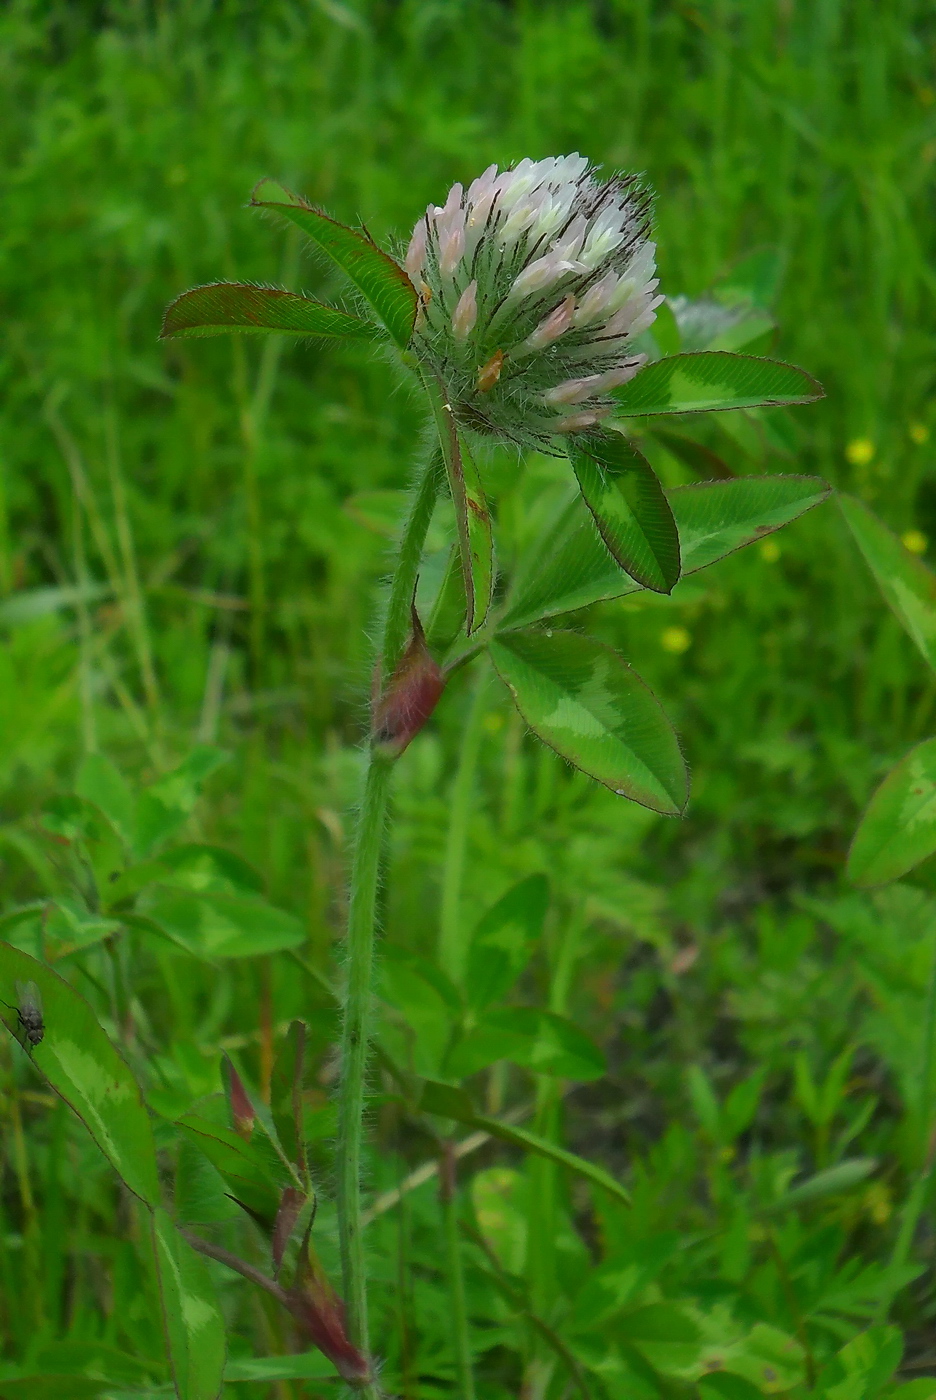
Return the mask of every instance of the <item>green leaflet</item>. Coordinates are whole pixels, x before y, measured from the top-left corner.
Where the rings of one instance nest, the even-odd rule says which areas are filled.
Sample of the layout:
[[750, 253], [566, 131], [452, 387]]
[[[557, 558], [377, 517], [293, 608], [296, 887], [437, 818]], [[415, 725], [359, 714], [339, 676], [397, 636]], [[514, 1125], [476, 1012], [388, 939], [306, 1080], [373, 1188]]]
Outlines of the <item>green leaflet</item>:
[[[676, 488], [666, 493], [679, 533], [683, 575], [693, 573], [777, 529], [819, 504], [829, 495], [830, 487], [818, 477], [778, 475], [709, 482]], [[511, 598], [499, 625], [503, 629], [525, 626], [535, 621], [637, 591], [640, 586], [626, 578], [608, 556], [581, 501], [576, 497], [537, 548], [537, 558], [545, 561], [542, 567], [529, 571]]]
[[616, 1333], [621, 1339], [635, 1343], [657, 1343], [679, 1345], [689, 1345], [701, 1342], [701, 1333], [693, 1319], [680, 1307], [671, 1303], [650, 1303], [623, 1314], [615, 1325]]
[[[177, 767], [134, 794], [114, 764], [102, 754], [88, 754], [82, 762], [77, 775], [76, 791], [86, 802], [90, 802], [105, 816], [128, 849], [139, 856], [146, 856], [183, 826], [194, 808], [206, 779], [229, 758], [224, 751], [209, 745], [197, 744]], [[60, 833], [71, 839], [88, 834], [86, 817], [72, 808], [65, 816], [73, 831], [63, 826]]]
[[918, 559], [911, 555], [885, 525], [857, 499], [842, 494], [839, 498], [840, 509], [886, 600], [905, 628], [930, 666], [936, 671], [936, 575]]
[[806, 372], [781, 362], [717, 350], [689, 352], [667, 357], [646, 366], [627, 384], [613, 391], [620, 416], [642, 416], [810, 403], [825, 396], [822, 386]]
[[271, 210], [291, 220], [315, 241], [348, 275], [377, 314], [398, 346], [403, 349], [410, 341], [417, 305], [416, 293], [405, 272], [390, 256], [377, 247], [367, 234], [347, 227], [332, 219], [305, 200], [272, 181], [264, 179], [255, 187], [250, 202], [252, 206]]
[[503, 634], [489, 645], [492, 659], [529, 727], [568, 761], [619, 794], [667, 815], [680, 815], [688, 799], [688, 776], [675, 734], [652, 692], [615, 652], [589, 638], [565, 631], [552, 633], [529, 631]]
[[585, 501], [609, 552], [622, 569], [641, 585], [658, 592], [670, 593], [680, 575], [680, 548], [676, 522], [661, 485], [649, 463], [625, 437], [618, 433], [603, 435], [592, 434], [570, 443], [570, 457]]
[[541, 874], [534, 874], [513, 885], [480, 919], [473, 933], [468, 955], [465, 976], [466, 996], [473, 1011], [481, 1011], [497, 1002], [507, 993], [526, 966], [541, 936], [549, 898], [548, 880]]
[[73, 1375], [44, 1375], [40, 1374], [3, 1379], [0, 1391], [4, 1400], [95, 1400], [99, 1397], [107, 1397], [115, 1392], [116, 1387], [106, 1380]]
[[466, 600], [464, 574], [461, 561], [461, 552], [459, 546], [452, 546], [449, 551], [439, 586], [435, 596], [426, 626], [426, 643], [433, 655], [443, 655], [459, 636], [466, 616]]
[[[131, 1192], [151, 1207], [160, 1200], [154, 1141], [150, 1121], [138, 1086], [130, 1070], [101, 1027], [90, 1005], [71, 985], [44, 964], [8, 944], [0, 942], [0, 998], [12, 1007], [18, 1006], [17, 982], [34, 982], [41, 998], [45, 1031], [43, 1040], [31, 1052], [35, 1065], [54, 1088], [84, 1122], [95, 1142]], [[1, 1007], [2, 1019], [15, 1035], [17, 1028], [17, 1013]]]
[[209, 337], [236, 331], [259, 333], [287, 332], [300, 335], [373, 340], [376, 328], [360, 318], [302, 295], [278, 288], [268, 288], [242, 283], [220, 282], [194, 288], [182, 294], [168, 305], [159, 339]]
[[865, 1180], [874, 1172], [878, 1164], [873, 1158], [856, 1158], [846, 1160], [814, 1174], [790, 1189], [776, 1201], [762, 1210], [764, 1214], [778, 1214], [819, 1199], [846, 1191]]
[[155, 887], [145, 895], [139, 911], [163, 932], [195, 956], [208, 960], [219, 958], [248, 957], [298, 947], [306, 937], [304, 926], [298, 918], [258, 898], [235, 894]]
[[270, 1383], [281, 1380], [285, 1381], [310, 1379], [333, 1380], [335, 1376], [335, 1367], [319, 1350], [291, 1355], [252, 1358], [242, 1357], [229, 1361], [225, 1369], [224, 1378], [226, 1383], [241, 1382]]
[[506, 1060], [535, 1072], [585, 1082], [602, 1077], [606, 1071], [605, 1057], [591, 1039], [567, 1018], [536, 1008], [515, 1006], [498, 1008], [485, 1014], [451, 1051], [445, 1062], [446, 1072], [455, 1078], [465, 1079], [500, 1060]]
[[[897, 1326], [875, 1325], [853, 1336], [823, 1368], [818, 1379], [817, 1390], [830, 1400], [836, 1400], [847, 1395], [859, 1396], [864, 1400], [872, 1400], [886, 1393], [888, 1400], [910, 1400], [915, 1382], [895, 1388], [887, 1384], [900, 1366], [904, 1351], [904, 1338]], [[933, 1380], [928, 1378], [929, 1391], [917, 1394], [921, 1400], [928, 1394], [930, 1400], [936, 1391]]]
[[482, 1130], [494, 1137], [553, 1161], [595, 1184], [625, 1204], [630, 1204], [630, 1196], [626, 1189], [602, 1168], [524, 1129], [476, 1113], [469, 1096], [465, 1091], [455, 1086], [431, 1080], [423, 1080], [418, 1106], [422, 1111], [458, 1121], [467, 1126]]
[[898, 878], [936, 852], [936, 738], [930, 738], [916, 746], [894, 767], [874, 794], [853, 838], [847, 862], [847, 875], [859, 887], [876, 886]]
[[157, 1207], [152, 1216], [152, 1238], [171, 1365], [179, 1400], [216, 1400], [222, 1389], [226, 1349], [225, 1326], [205, 1264], [175, 1227], [165, 1210]]
[[222, 848], [194, 843], [167, 848], [159, 858], [144, 861], [128, 867], [104, 889], [105, 906], [109, 911], [152, 885], [169, 886], [196, 892], [254, 896], [262, 894], [262, 880], [256, 871], [238, 856]]
[[679, 461], [686, 465], [704, 481], [717, 479], [731, 480], [736, 474], [717, 453], [685, 434], [673, 431], [669, 428], [655, 428], [649, 436]]
[[268, 1139], [256, 1133], [247, 1142], [231, 1128], [190, 1113], [177, 1120], [177, 1126], [185, 1139], [200, 1151], [223, 1178], [233, 1198], [254, 1215], [271, 1225], [275, 1219], [282, 1189], [290, 1180]]

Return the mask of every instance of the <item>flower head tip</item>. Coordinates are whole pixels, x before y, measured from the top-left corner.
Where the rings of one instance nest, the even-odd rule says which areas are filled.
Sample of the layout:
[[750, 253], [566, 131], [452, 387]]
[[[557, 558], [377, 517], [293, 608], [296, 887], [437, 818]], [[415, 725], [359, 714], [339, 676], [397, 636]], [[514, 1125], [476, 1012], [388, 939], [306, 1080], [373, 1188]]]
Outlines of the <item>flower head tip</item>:
[[455, 183], [442, 207], [430, 206], [415, 228], [405, 259], [406, 270], [421, 298], [412, 350], [444, 384], [459, 417], [470, 426], [524, 443], [543, 444], [556, 434], [590, 429], [613, 409], [606, 393], [634, 376], [646, 358], [632, 353], [632, 340], [652, 323], [662, 296], [656, 293], [654, 245], [649, 239], [649, 195], [636, 175], [615, 176], [601, 184], [585, 158], [575, 154], [536, 161], [526, 159], [505, 172], [492, 165], [466, 189]]

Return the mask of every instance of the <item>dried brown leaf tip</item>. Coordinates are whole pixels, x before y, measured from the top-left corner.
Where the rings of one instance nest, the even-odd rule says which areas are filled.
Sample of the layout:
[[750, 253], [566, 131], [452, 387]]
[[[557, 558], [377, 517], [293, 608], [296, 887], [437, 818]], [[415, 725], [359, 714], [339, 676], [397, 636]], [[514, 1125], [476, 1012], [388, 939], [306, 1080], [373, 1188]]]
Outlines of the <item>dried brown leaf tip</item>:
[[394, 673], [375, 706], [373, 725], [373, 742], [394, 756], [399, 755], [423, 727], [433, 712], [446, 684], [444, 673], [429, 651], [417, 611], [412, 607], [412, 638]]

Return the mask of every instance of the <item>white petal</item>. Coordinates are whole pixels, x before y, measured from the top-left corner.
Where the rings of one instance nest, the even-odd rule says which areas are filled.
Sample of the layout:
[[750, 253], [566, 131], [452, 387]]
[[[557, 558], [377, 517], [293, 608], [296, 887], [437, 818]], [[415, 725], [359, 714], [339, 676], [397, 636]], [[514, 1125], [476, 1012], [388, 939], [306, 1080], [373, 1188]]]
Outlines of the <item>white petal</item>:
[[465, 340], [476, 324], [478, 311], [476, 295], [477, 289], [477, 280], [472, 280], [459, 299], [452, 317], [452, 332], [456, 339]]

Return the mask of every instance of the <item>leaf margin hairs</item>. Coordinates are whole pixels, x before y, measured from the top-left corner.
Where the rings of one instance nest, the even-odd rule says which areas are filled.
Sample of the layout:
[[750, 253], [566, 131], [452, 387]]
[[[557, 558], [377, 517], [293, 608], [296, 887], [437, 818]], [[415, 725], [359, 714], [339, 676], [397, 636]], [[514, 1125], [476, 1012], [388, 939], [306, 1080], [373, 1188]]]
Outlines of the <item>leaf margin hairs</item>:
[[[348, 275], [376, 313], [399, 348], [404, 350], [412, 336], [418, 302], [416, 292], [405, 271], [395, 259], [378, 247], [367, 231], [354, 229], [333, 218], [307, 199], [268, 177], [263, 177], [254, 187], [250, 196], [249, 207], [267, 210], [286, 218], [295, 224]], [[362, 258], [374, 270], [379, 269], [376, 285], [358, 274]], [[257, 198], [264, 189], [280, 198]]]
[[[159, 336], [159, 341], [216, 337], [227, 333], [266, 334], [284, 334], [333, 339], [375, 340], [379, 334], [373, 325], [349, 312], [287, 289], [257, 283], [223, 280], [196, 285], [178, 295], [166, 308]], [[311, 318], [319, 315], [323, 324], [287, 325], [288, 315], [280, 315], [280, 324], [236, 319], [209, 319], [211, 293], [219, 293], [223, 288], [250, 295], [257, 308], [265, 303], [273, 310], [290, 311], [298, 317], [305, 313]], [[196, 309], [199, 301], [210, 303], [202, 314], [206, 318], [177, 324], [184, 313]]]

